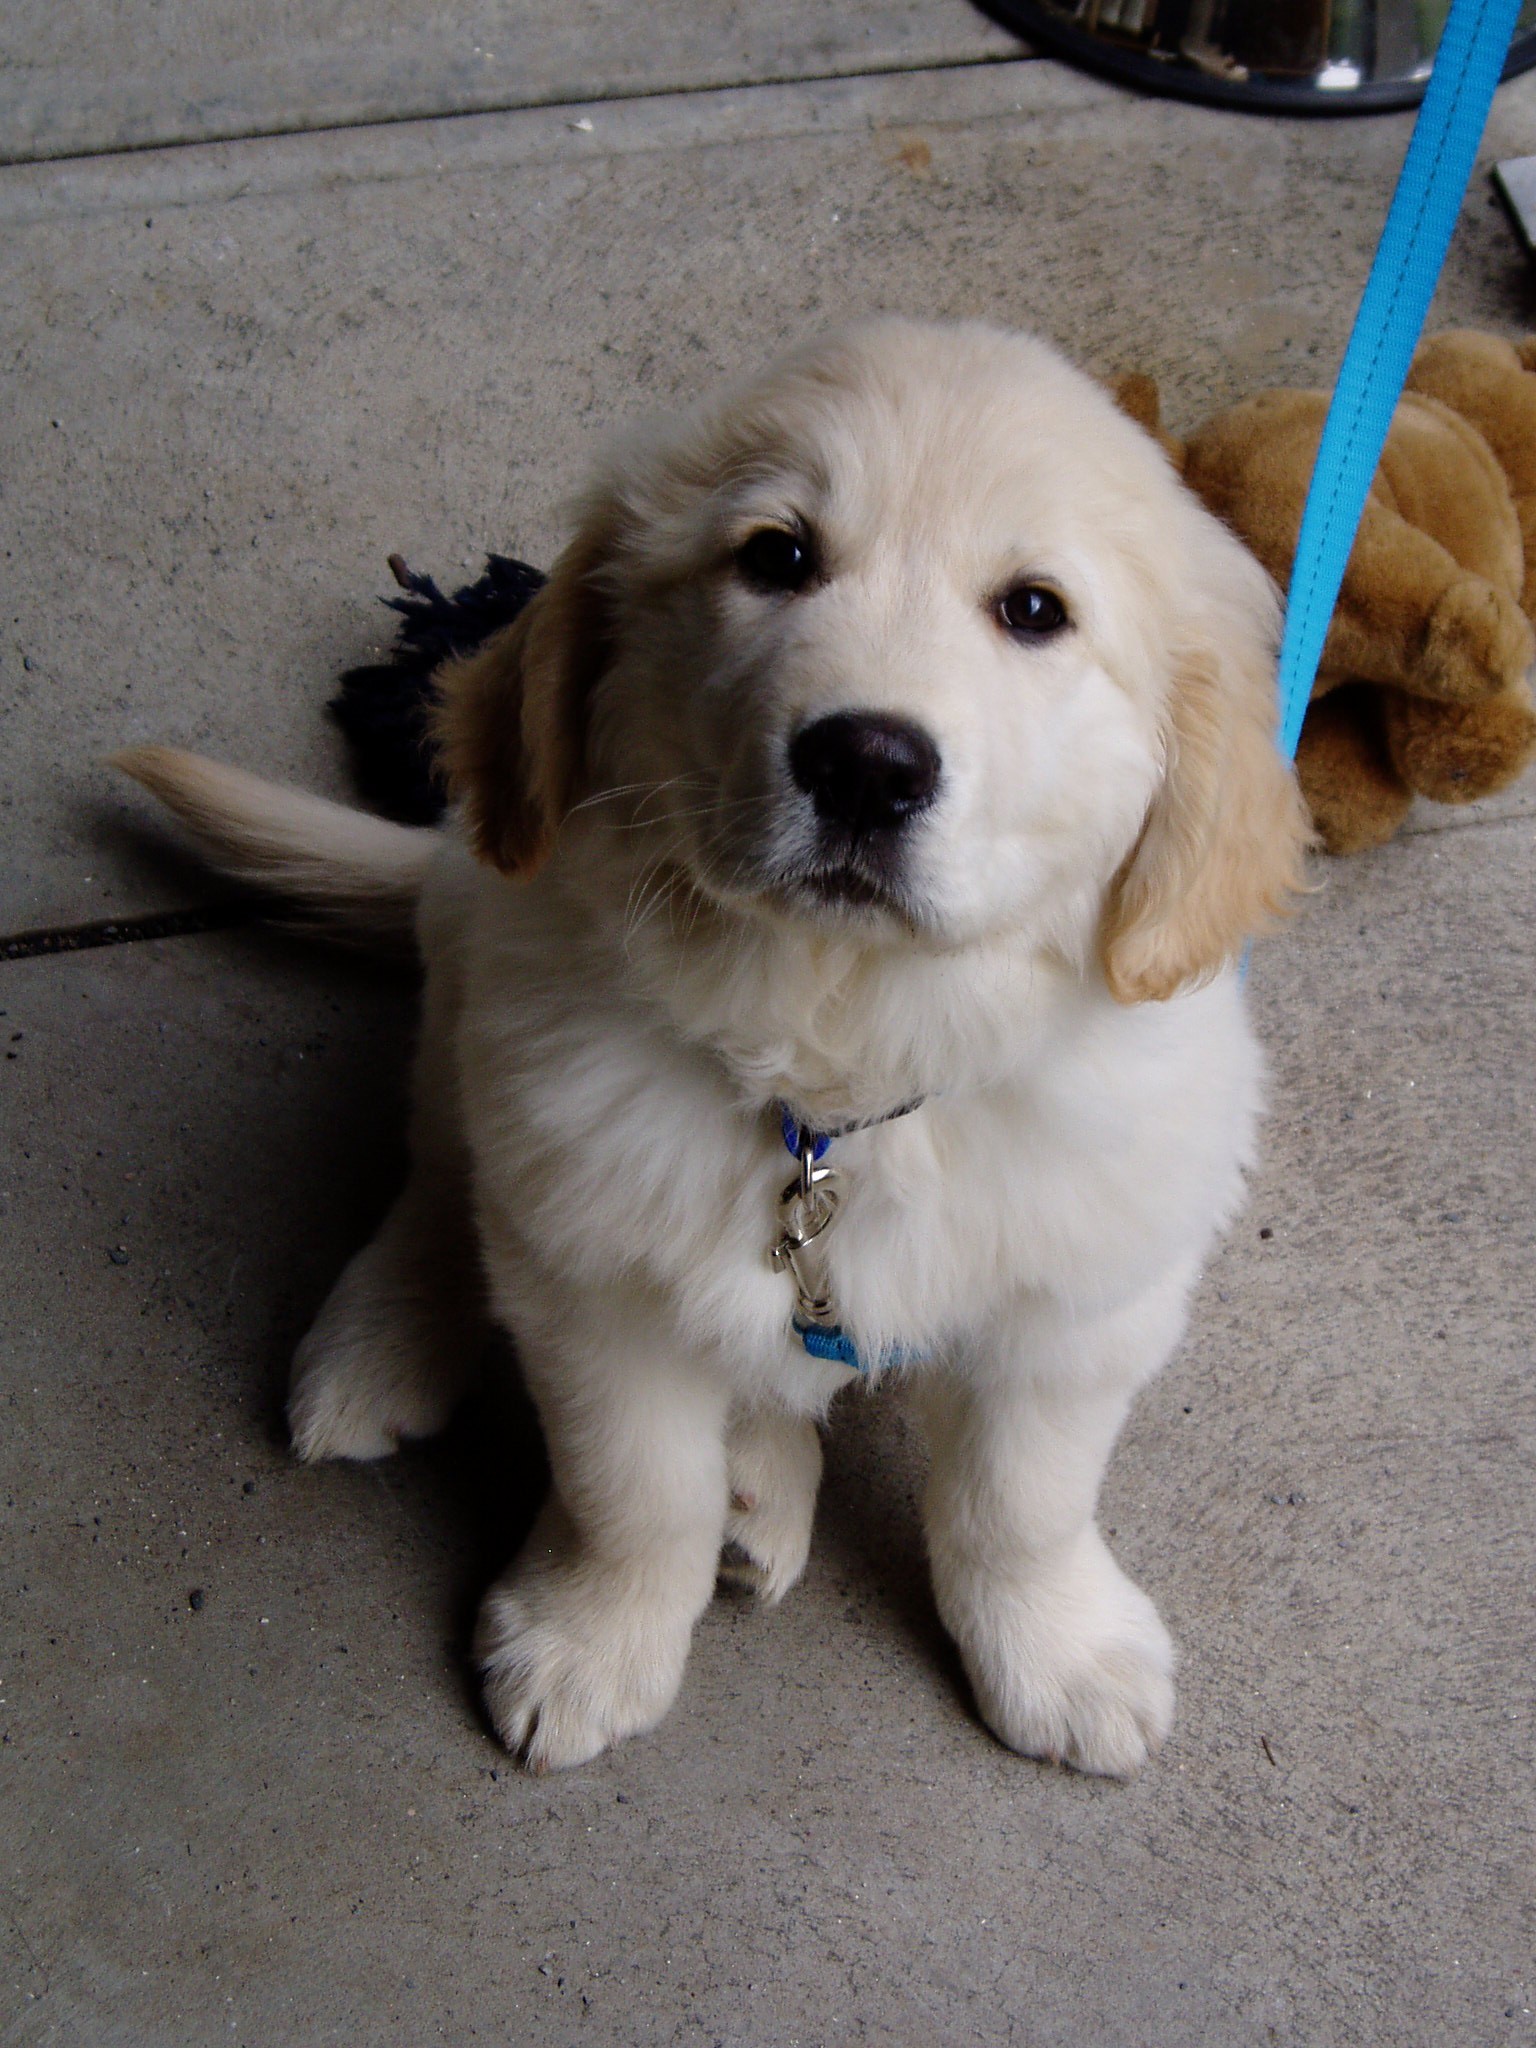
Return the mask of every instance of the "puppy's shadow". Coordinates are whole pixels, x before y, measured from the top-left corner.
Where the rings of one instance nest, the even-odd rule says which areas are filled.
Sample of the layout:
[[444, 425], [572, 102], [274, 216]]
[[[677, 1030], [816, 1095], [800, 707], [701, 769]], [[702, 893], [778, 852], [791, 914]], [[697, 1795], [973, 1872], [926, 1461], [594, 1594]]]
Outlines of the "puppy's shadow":
[[485, 1593], [523, 1547], [548, 1490], [549, 1468], [538, 1416], [525, 1390], [511, 1345], [498, 1333], [490, 1339], [481, 1379], [441, 1438], [408, 1448], [403, 1473], [422, 1513], [446, 1533], [449, 1560], [448, 1629], [455, 1650], [464, 1698], [480, 1714], [480, 1690], [470, 1652], [477, 1612]]
[[854, 1386], [835, 1405], [825, 1441], [826, 1463], [813, 1552], [813, 1570], [829, 1573], [839, 1590], [866, 1598], [882, 1623], [891, 1625], [920, 1657], [943, 1668], [963, 1691], [965, 1682], [959, 1660], [942, 1628], [933, 1602], [919, 1506], [927, 1461], [926, 1447], [905, 1389], [896, 1380], [867, 1391]]

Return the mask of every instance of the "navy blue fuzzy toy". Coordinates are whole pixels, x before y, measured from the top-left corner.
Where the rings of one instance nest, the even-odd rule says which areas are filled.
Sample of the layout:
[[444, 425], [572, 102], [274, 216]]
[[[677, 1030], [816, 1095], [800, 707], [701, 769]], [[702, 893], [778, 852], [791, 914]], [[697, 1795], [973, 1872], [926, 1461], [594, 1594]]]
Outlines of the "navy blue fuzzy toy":
[[482, 576], [446, 597], [431, 577], [411, 571], [399, 554], [389, 556], [389, 568], [405, 595], [382, 600], [403, 619], [388, 659], [351, 668], [339, 676], [339, 691], [327, 707], [349, 741], [354, 776], [363, 799], [384, 815], [404, 824], [433, 824], [443, 815], [446, 799], [435, 765], [429, 722], [436, 700], [433, 675], [446, 660], [472, 652], [494, 633], [515, 620], [546, 580], [541, 572], [515, 559], [489, 553]]

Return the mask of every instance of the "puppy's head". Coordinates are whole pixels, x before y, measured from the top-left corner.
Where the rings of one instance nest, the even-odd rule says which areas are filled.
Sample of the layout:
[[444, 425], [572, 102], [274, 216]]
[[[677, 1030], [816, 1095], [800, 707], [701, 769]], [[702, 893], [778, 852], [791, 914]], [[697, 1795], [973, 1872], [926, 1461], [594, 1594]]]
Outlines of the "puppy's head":
[[1021, 930], [1072, 956], [1097, 948], [1111, 990], [1125, 1002], [1168, 995], [1227, 961], [1296, 884], [1307, 824], [1291, 774], [1274, 752], [1274, 593], [1250, 555], [1183, 490], [1157, 446], [1095, 385], [1038, 342], [988, 329], [877, 320], [815, 342], [673, 425], [623, 443], [598, 481], [548, 585], [506, 636], [445, 675], [441, 739], [477, 850], [510, 871], [536, 866], [576, 804], [594, 832], [625, 833], [704, 896], [751, 916], [861, 932], [873, 943], [958, 947]]

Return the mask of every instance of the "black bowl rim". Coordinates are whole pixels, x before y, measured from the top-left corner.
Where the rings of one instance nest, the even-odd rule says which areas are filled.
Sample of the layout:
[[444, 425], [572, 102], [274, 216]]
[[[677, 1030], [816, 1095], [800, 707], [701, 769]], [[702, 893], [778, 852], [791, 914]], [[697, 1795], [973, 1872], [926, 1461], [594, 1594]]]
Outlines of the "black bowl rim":
[[[1325, 118], [1364, 112], [1388, 112], [1412, 109], [1420, 103], [1427, 80], [1375, 80], [1345, 93], [1321, 89], [1311, 82], [1290, 83], [1253, 79], [1240, 83], [1217, 79], [1177, 61], [1156, 59], [1090, 34], [1035, 0], [977, 0], [983, 11], [1014, 33], [1088, 69], [1157, 96], [1178, 98], [1239, 110]], [[1500, 77], [1503, 83], [1536, 66], [1536, 33], [1535, 29], [1515, 36]]]

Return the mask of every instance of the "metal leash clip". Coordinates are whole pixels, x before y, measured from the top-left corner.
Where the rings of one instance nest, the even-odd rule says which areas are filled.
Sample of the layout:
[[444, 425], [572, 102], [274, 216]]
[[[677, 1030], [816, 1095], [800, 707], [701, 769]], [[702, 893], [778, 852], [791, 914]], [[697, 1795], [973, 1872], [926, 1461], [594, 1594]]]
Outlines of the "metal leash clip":
[[815, 1134], [802, 1133], [798, 1146], [799, 1172], [783, 1191], [779, 1203], [781, 1234], [769, 1253], [775, 1271], [789, 1271], [795, 1286], [798, 1318], [803, 1322], [832, 1329], [836, 1324], [819, 1241], [837, 1216], [840, 1197], [835, 1169], [815, 1163]]

